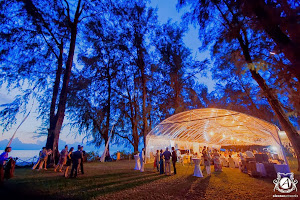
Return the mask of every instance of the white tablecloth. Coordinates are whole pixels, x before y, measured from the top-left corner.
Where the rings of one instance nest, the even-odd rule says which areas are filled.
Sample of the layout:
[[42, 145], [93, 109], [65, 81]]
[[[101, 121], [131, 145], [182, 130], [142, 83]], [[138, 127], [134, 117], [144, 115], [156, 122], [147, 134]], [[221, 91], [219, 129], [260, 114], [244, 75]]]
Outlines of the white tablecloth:
[[267, 174], [264, 166], [263, 163], [256, 163], [256, 168], [257, 172], [260, 172], [261, 176], [266, 176]]
[[135, 162], [135, 166], [134, 170], [140, 170], [141, 168], [139, 155], [134, 155]]
[[200, 164], [200, 160], [202, 159], [196, 158], [191, 159], [194, 161], [195, 165], [194, 171], [194, 175], [193, 176], [199, 177], [203, 177], [203, 175], [201, 171]]
[[277, 173], [279, 172], [282, 173], [290, 173], [290, 170], [288, 165], [279, 164], [275, 164], [274, 167]]

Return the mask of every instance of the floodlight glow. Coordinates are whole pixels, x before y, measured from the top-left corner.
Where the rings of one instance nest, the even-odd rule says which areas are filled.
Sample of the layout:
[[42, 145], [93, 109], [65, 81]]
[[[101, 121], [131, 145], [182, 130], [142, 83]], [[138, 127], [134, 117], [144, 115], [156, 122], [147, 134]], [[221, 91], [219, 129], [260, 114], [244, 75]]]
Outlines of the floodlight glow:
[[233, 140], [233, 137], [231, 137], [231, 140]]
[[279, 136], [285, 136], [286, 135], [285, 131], [278, 131]]
[[237, 139], [238, 142], [241, 140]]
[[270, 54], [275, 55], [277, 54], [274, 52], [270, 52]]
[[212, 136], [215, 134], [211, 131], [210, 134]]
[[272, 146], [269, 148], [273, 151], [277, 151], [279, 149], [275, 146]]

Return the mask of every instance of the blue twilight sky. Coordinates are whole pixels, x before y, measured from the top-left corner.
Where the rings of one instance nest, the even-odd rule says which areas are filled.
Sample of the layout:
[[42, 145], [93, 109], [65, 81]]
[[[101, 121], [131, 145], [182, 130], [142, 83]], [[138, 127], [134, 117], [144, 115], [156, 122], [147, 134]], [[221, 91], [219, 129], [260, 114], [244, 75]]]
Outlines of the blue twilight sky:
[[[23, 143], [34, 143], [36, 144], [46, 140], [46, 136], [39, 137], [35, 132], [42, 121], [36, 120], [37, 114], [36, 112], [32, 112], [28, 118], [23, 124], [18, 131], [16, 137]], [[178, 12], [176, 8], [177, 0], [152, 0], [150, 4], [153, 7], [158, 7], [158, 18], [161, 23], [166, 23], [170, 19], [175, 22], [181, 23], [181, 18], [182, 12]], [[209, 52], [199, 53], [198, 48], [200, 47], [201, 43], [198, 37], [198, 27], [189, 26], [189, 32], [185, 35], [184, 40], [185, 44], [191, 49], [193, 53], [193, 57], [199, 60], [204, 60], [205, 58], [209, 58]], [[64, 141], [68, 144], [77, 142], [81, 143], [85, 146], [86, 140], [83, 140], [83, 136], [77, 136], [74, 132], [70, 132], [69, 127], [64, 127], [59, 138]], [[1, 87], [0, 90], [0, 104], [8, 103], [12, 101], [16, 93], [14, 92], [8, 93], [5, 87]], [[19, 124], [24, 117], [20, 115], [16, 124], [12, 128], [11, 130], [0, 134], [0, 141], [5, 139], [9, 139], [13, 134]], [[204, 83], [208, 87], [209, 91], [213, 90], [215, 84], [211, 79], [209, 72], [207, 77], [198, 76], [200, 83]], [[111, 150], [123, 150], [118, 148], [120, 147], [113, 146]], [[132, 149], [128, 149], [129, 151], [133, 151]], [[88, 148], [93, 149], [93, 146]], [[64, 124], [67, 122], [66, 119]], [[2, 131], [2, 126], [0, 128]]]

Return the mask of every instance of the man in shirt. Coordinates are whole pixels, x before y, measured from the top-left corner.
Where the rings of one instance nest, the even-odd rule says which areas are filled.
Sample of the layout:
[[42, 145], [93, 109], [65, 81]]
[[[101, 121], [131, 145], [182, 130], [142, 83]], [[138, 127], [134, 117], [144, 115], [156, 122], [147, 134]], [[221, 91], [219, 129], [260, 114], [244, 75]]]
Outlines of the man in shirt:
[[78, 169], [79, 166], [82, 158], [83, 156], [81, 151], [79, 150], [81, 150], [81, 146], [78, 146], [78, 150], [72, 154], [72, 167], [70, 177], [71, 178], [73, 177], [74, 169], [75, 171], [74, 178], [76, 178], [77, 177]]
[[82, 154], [82, 158], [80, 164], [81, 174], [84, 174], [83, 161], [84, 161], [85, 151], [83, 149], [83, 145], [82, 147], [81, 145], [80, 150]]
[[177, 154], [174, 147], [172, 147], [172, 162], [174, 170], [174, 176], [176, 173], [176, 165], [175, 167], [177, 160]]
[[169, 150], [168, 151], [168, 147], [167, 146], [165, 153], [164, 151], [163, 155], [165, 159], [165, 174], [167, 175], [171, 175], [170, 172], [170, 162], [171, 154]]

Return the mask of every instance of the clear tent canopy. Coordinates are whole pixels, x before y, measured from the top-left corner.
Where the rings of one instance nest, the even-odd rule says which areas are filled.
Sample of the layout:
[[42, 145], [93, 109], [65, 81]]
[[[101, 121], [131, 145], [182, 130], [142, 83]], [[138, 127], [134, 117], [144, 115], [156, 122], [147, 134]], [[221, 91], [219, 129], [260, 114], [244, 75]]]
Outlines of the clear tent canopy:
[[277, 150], [280, 157], [284, 158], [281, 146], [281, 142], [278, 133], [279, 129], [276, 125], [255, 117], [242, 113], [230, 110], [211, 108], [205, 108], [203, 109], [196, 109], [179, 113], [167, 118], [150, 131], [146, 138], [147, 150], [146, 154], [150, 157], [150, 152], [154, 152], [159, 149], [162, 149], [173, 146], [178, 149], [188, 149], [192, 148], [195, 152], [199, 151], [199, 146], [209, 146], [215, 148], [219, 148], [222, 146], [237, 145], [242, 146], [256, 145], [267, 146], [271, 145]]

